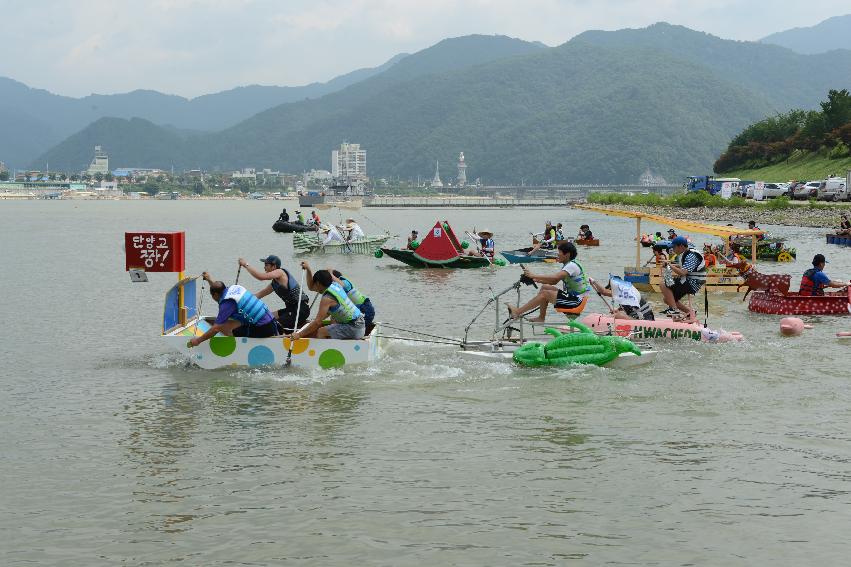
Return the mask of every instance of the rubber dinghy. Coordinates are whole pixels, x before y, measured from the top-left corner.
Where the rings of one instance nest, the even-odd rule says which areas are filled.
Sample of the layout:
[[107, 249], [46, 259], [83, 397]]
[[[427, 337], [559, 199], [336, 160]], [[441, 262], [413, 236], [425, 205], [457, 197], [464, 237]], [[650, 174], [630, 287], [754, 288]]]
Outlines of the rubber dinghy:
[[296, 222], [292, 222], [279, 220], [273, 224], [273, 231], [281, 233], [313, 232], [317, 230], [317, 227], [313, 225], [308, 225]]
[[698, 323], [675, 322], [669, 319], [651, 321], [630, 319], [615, 319], [615, 317], [593, 313], [582, 318], [581, 322], [596, 332], [611, 332], [618, 336], [629, 337], [638, 340], [653, 340], [658, 339], [696, 341], [715, 343], [720, 343], [741, 341], [745, 338], [738, 332], [716, 331], [703, 327]]

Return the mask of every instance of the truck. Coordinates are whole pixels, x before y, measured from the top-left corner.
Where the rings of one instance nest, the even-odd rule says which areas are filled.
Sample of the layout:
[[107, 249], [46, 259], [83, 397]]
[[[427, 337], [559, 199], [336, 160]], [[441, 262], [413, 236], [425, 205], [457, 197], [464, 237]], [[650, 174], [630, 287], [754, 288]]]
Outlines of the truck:
[[712, 195], [720, 194], [722, 190], [723, 184], [728, 182], [732, 184], [732, 194], [742, 196], [742, 190], [740, 189], [745, 187], [747, 183], [753, 183], [752, 181], [748, 182], [743, 182], [738, 178], [715, 178], [712, 176], [689, 176], [684, 186], [687, 192], [706, 190]]

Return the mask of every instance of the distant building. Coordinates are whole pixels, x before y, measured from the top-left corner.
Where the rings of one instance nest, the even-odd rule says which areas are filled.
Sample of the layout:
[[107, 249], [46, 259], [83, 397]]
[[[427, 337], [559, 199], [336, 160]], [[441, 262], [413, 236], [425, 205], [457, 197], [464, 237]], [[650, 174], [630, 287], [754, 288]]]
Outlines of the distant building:
[[0, 173], [7, 172], [8, 170], [8, 169], [3, 161], [0, 161]]
[[466, 176], [466, 167], [467, 167], [465, 162], [464, 153], [460, 151], [459, 160], [457, 166], [458, 169], [457, 182], [458, 187], [464, 187], [467, 181]]
[[361, 149], [359, 144], [353, 144], [345, 142], [340, 145], [340, 149], [332, 151], [331, 164], [332, 167], [331, 171], [332, 177], [344, 183], [363, 182], [367, 180], [366, 157], [366, 151]]
[[333, 176], [332, 172], [325, 170], [319, 170], [313, 169], [308, 171], [303, 174], [303, 183], [306, 184], [310, 182], [318, 182], [320, 183], [327, 182], [331, 183]]
[[94, 147], [94, 156], [86, 172], [87, 175], [105, 174], [109, 173], [108, 157], [99, 144]]
[[436, 168], [434, 177], [430, 185], [433, 188], [441, 188], [444, 186], [440, 178], [439, 173], [439, 161], [436, 161]]
[[254, 168], [244, 168], [241, 170], [232, 172], [230, 176], [233, 182], [237, 183], [241, 180], [246, 180], [251, 185], [255, 185], [257, 176]]

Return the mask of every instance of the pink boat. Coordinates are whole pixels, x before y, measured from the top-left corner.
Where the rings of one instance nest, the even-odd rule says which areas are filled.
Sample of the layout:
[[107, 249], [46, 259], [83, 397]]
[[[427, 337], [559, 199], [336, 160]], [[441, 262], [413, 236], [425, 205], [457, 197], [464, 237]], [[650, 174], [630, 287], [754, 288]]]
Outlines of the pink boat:
[[787, 294], [771, 293], [764, 291], [753, 292], [750, 297], [748, 309], [753, 312], [767, 314], [792, 315], [848, 315], [851, 302], [851, 287], [835, 292], [828, 292], [820, 296], [802, 296], [795, 292], [791, 292]]
[[582, 323], [599, 333], [611, 331], [620, 336], [631, 336], [636, 340], [658, 339], [691, 340], [715, 343], [741, 341], [744, 337], [739, 332], [716, 331], [702, 326], [698, 323], [675, 322], [669, 319], [664, 319], [652, 321], [629, 319], [616, 319], [609, 315], [592, 313], [581, 319]]

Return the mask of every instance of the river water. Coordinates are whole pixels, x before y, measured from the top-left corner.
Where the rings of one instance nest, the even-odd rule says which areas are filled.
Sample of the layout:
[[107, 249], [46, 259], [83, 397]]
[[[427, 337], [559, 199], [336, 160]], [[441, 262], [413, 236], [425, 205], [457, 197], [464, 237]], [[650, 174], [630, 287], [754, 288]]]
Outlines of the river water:
[[[523, 370], [505, 364], [466, 362], [448, 346], [393, 341], [375, 366], [322, 373], [279, 369], [202, 371], [167, 352], [158, 337], [164, 291], [174, 282], [173, 274], [152, 274], [150, 284], [131, 284], [122, 266], [124, 230], [186, 230], [189, 272], [207, 271], [232, 283], [239, 255], [254, 261], [273, 252], [293, 266], [291, 237], [270, 230], [281, 202], [39, 201], [0, 204], [1, 284], [5, 291], [0, 442], [0, 564], [5, 565], [495, 565], [631, 564], [698, 565], [838, 565], [847, 562], [851, 496], [851, 399], [848, 346], [833, 339], [836, 330], [851, 330], [851, 318], [810, 317], [816, 327], [799, 338], [780, 338], [778, 317], [750, 314], [741, 299], [711, 296], [710, 326], [744, 332], [746, 343], [719, 345], [666, 343], [653, 365], [632, 372], [595, 368]], [[373, 298], [381, 322], [456, 338], [493, 290], [509, 287], [520, 273], [516, 266], [487, 271], [415, 271], [385, 256], [312, 257], [314, 265], [339, 267]], [[365, 210], [353, 212], [368, 233], [383, 226], [403, 236], [445, 217], [456, 228], [491, 228], [501, 249], [522, 245], [548, 218], [564, 222], [570, 234], [584, 220], [604, 242], [599, 249], [581, 249], [579, 258], [593, 277], [619, 272], [634, 256], [633, 221], [570, 210]], [[851, 249], [825, 245], [820, 229], [767, 227], [798, 245], [799, 261], [785, 265], [760, 264], [761, 271], [794, 273], [793, 288], [814, 253], [825, 252], [834, 279], [851, 276]], [[260, 288], [244, 270], [239, 283]], [[484, 338], [491, 315], [475, 331]], [[587, 312], [604, 308], [595, 296]]]

